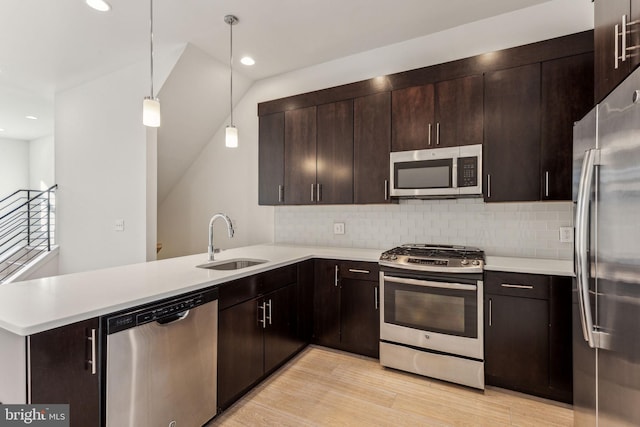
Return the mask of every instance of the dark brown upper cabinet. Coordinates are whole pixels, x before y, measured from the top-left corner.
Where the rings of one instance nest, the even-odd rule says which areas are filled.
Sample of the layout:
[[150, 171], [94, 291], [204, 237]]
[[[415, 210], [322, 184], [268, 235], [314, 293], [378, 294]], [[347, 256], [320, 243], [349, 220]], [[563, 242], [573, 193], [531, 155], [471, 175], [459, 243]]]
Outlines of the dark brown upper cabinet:
[[593, 53], [588, 53], [559, 59], [542, 63], [542, 92], [540, 160], [541, 191], [540, 200], [571, 200], [572, 179], [573, 133], [573, 123], [581, 119], [593, 106]]
[[481, 144], [483, 139], [483, 80], [481, 74], [442, 81], [435, 83], [392, 91], [392, 151], [401, 151], [462, 145]]
[[640, 46], [640, 26], [637, 22], [640, 17], [640, 0], [596, 0], [594, 8], [594, 40], [595, 62], [595, 101], [599, 102], [627, 76], [640, 61], [640, 51], [636, 50], [634, 46]]
[[540, 173], [540, 64], [532, 64], [524, 66], [486, 73], [485, 78], [485, 106], [484, 127], [485, 137], [484, 158], [485, 170], [484, 189], [485, 201], [525, 201], [538, 200], [540, 193], [539, 177]]
[[353, 124], [354, 117], [353, 100], [348, 100], [328, 104], [324, 104], [317, 107], [317, 144], [315, 202], [321, 204], [353, 204], [353, 152], [354, 130]]
[[354, 200], [355, 204], [389, 203], [389, 169], [391, 142], [391, 92], [383, 92], [354, 99]]
[[259, 205], [276, 205], [284, 203], [284, 126], [285, 116], [284, 112], [280, 112], [259, 117]]
[[300, 109], [285, 111], [284, 153], [285, 174], [284, 187], [284, 199], [286, 204], [291, 205], [311, 204], [315, 202], [316, 162], [317, 110], [315, 106]]

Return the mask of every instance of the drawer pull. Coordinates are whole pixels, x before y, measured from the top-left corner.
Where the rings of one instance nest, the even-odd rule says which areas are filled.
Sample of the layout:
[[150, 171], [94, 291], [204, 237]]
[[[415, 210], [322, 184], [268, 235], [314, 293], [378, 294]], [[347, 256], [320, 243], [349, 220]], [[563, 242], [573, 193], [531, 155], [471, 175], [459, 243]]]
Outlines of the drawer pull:
[[347, 271], [354, 273], [370, 274], [370, 272], [369, 270], [357, 269], [350, 269]]
[[535, 288], [531, 285], [520, 285], [508, 284], [505, 283], [501, 284], [501, 287], [507, 288], [526, 289], [531, 289]]

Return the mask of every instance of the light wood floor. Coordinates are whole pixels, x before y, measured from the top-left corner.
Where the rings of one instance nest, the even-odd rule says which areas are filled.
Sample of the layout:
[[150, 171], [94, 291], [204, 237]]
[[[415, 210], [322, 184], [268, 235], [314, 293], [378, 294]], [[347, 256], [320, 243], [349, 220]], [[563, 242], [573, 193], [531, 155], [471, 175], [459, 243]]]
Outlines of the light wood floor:
[[573, 426], [573, 412], [568, 406], [555, 404], [498, 389], [489, 388], [483, 392], [382, 367], [376, 360], [312, 345], [206, 426], [449, 426]]

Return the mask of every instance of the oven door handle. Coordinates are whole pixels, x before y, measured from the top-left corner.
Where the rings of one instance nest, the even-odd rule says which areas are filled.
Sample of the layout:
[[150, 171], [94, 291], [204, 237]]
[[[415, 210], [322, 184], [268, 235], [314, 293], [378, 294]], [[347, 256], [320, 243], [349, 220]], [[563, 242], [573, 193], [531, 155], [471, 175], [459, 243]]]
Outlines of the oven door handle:
[[385, 282], [391, 282], [426, 287], [439, 288], [461, 290], [473, 291], [477, 290], [477, 286], [469, 284], [449, 283], [436, 282], [421, 280], [404, 278], [400, 278], [392, 276], [386, 276], [385, 274], [384, 279]]

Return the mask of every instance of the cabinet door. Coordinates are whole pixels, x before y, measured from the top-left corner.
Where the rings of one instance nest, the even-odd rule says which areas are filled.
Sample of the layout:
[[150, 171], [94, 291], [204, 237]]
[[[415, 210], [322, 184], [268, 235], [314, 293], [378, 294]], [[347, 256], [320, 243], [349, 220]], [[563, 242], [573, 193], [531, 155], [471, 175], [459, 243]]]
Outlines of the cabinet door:
[[282, 203], [284, 196], [283, 192], [284, 180], [284, 112], [261, 116], [259, 119], [259, 205], [276, 205]]
[[542, 112], [540, 153], [541, 171], [541, 200], [571, 200], [572, 190], [573, 123], [581, 119], [591, 108], [593, 104], [593, 53], [587, 53], [546, 62], [542, 63]]
[[485, 372], [487, 383], [527, 393], [538, 394], [546, 392], [548, 388], [549, 364], [549, 308], [547, 300], [499, 295], [485, 294]]
[[379, 359], [379, 338], [380, 322], [378, 292], [378, 282], [341, 278], [341, 347], [345, 350]]
[[317, 106], [317, 148], [316, 169], [317, 173], [316, 182], [318, 186], [316, 192], [316, 201], [321, 204], [353, 204], [353, 100], [348, 100]]
[[354, 102], [354, 200], [355, 204], [380, 203], [390, 203], [388, 184], [389, 180], [391, 141], [391, 97], [390, 92], [383, 92], [372, 95], [356, 98]]
[[327, 260], [315, 260], [314, 313], [314, 342], [317, 344], [335, 348], [339, 348], [340, 344], [340, 291], [338, 275], [336, 272], [338, 265], [337, 261]]
[[630, 60], [622, 61], [618, 59], [618, 68], [615, 67], [615, 56], [621, 56], [622, 41], [620, 35], [617, 36], [618, 51], [615, 50], [616, 43], [615, 26], [622, 32], [622, 15], [626, 16], [629, 23], [630, 9], [630, 0], [596, 0], [594, 7], [594, 40], [595, 62], [595, 101], [599, 102], [630, 73]]
[[313, 335], [314, 283], [314, 260], [308, 260], [298, 264], [297, 287], [298, 285], [298, 335], [301, 342], [310, 343]]
[[484, 121], [485, 143], [484, 158], [486, 175], [483, 181], [485, 201], [539, 201], [540, 189], [540, 164], [539, 160], [540, 134], [540, 64], [532, 64], [519, 67], [491, 72], [485, 74], [485, 100]]
[[223, 409], [227, 408], [232, 403], [248, 388], [261, 378], [263, 374], [263, 327], [258, 321], [258, 316], [262, 317], [262, 312], [258, 308], [258, 299], [253, 299], [220, 311], [218, 322], [218, 380], [217, 384], [218, 406]]
[[392, 91], [392, 151], [400, 151], [433, 148], [435, 144], [435, 123], [434, 88], [433, 84], [429, 84]]
[[571, 311], [572, 301], [572, 277], [551, 276], [550, 289], [550, 341], [549, 358], [552, 363], [550, 364], [549, 385], [553, 398], [568, 403], [573, 403], [573, 364], [572, 341], [572, 315]]
[[267, 374], [279, 366], [305, 344], [298, 338], [297, 319], [298, 314], [297, 295], [297, 284], [294, 283], [269, 294], [262, 299], [265, 304], [266, 316], [266, 324], [264, 330], [264, 372]]
[[285, 203], [290, 205], [315, 203], [316, 163], [316, 107], [285, 111], [285, 182], [284, 197]]
[[436, 97], [436, 105], [435, 112], [436, 118], [435, 143], [436, 147], [443, 147], [465, 145], [482, 144], [483, 140], [483, 78], [480, 74], [446, 81], [438, 82], [435, 87]]
[[70, 404], [70, 425], [80, 427], [100, 425], [99, 404], [100, 399], [98, 374], [101, 369], [96, 359], [96, 373], [92, 374], [92, 361], [93, 353], [98, 354], [98, 350], [92, 352], [92, 344], [98, 346], [97, 342], [91, 343], [92, 329], [95, 333], [95, 339], [99, 340], [98, 326], [99, 322], [97, 318], [54, 329], [30, 336], [30, 356], [31, 402], [35, 404]]

